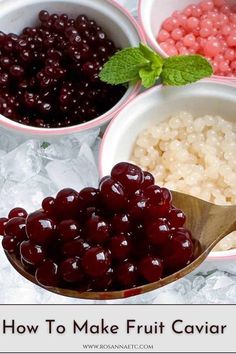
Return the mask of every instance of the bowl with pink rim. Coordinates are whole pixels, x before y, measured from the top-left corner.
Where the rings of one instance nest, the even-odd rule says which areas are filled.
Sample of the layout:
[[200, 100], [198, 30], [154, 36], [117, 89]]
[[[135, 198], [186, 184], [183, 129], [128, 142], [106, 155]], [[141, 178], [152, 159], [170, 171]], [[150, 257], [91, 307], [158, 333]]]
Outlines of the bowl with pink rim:
[[[65, 13], [72, 18], [76, 17], [80, 14], [85, 14], [96, 21], [102, 26], [109, 38], [113, 40], [117, 48], [122, 48], [136, 46], [141, 42], [145, 42], [145, 37], [141, 28], [135, 19], [127, 10], [114, 0], [69, 0], [67, 1], [59, 0], [1, 0], [0, 24], [0, 30], [6, 33], [14, 33], [18, 34], [25, 26], [34, 26], [37, 22], [37, 16], [40, 10], [44, 9], [51, 13], [56, 13], [60, 14]], [[97, 118], [77, 125], [59, 128], [41, 128], [24, 125], [0, 115], [0, 125], [8, 130], [23, 135], [28, 136], [32, 135], [41, 137], [52, 136], [65, 135], [82, 132], [94, 128], [103, 128], [123, 106], [137, 95], [140, 89], [140, 83], [134, 85], [129, 85], [125, 93], [118, 103], [105, 113]]]
[[[163, 22], [169, 17], [176, 11], [181, 11], [190, 5], [200, 4], [200, 0], [180, 0], [182, 1], [174, 0], [165, 0], [164, 2], [160, 0], [139, 0], [138, 6], [139, 18], [141, 25], [146, 36], [148, 42], [152, 47], [155, 50], [164, 57], [168, 57], [168, 55], [158, 42], [157, 38]], [[236, 77], [230, 77], [224, 76], [214, 75], [214, 78], [221, 80], [232, 81], [236, 80]], [[234, 0], [227, 0], [228, 3], [233, 5], [235, 4]]]
[[[172, 115], [184, 110], [190, 113], [195, 117], [207, 115], [219, 116], [235, 124], [236, 86], [232, 83], [225, 83], [215, 80], [207, 79], [191, 85], [180, 87], [157, 86], [141, 94], [120, 111], [109, 125], [104, 135], [100, 149], [99, 156], [99, 172], [101, 177], [108, 175], [115, 164], [122, 161], [131, 161], [132, 152], [137, 138], [141, 132], [148, 128], [159, 124]], [[208, 261], [215, 262], [221, 261], [227, 262], [236, 258], [236, 249], [231, 249], [226, 251], [214, 251], [208, 256]]]

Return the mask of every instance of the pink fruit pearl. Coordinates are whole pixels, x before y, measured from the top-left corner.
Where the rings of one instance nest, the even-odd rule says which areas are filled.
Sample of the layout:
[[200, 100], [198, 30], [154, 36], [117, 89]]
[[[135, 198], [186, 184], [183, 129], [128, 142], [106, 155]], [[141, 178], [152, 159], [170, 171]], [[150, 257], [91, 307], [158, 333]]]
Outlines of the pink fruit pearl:
[[187, 24], [188, 28], [192, 30], [193, 29], [197, 28], [199, 25], [199, 19], [198, 19], [195, 17], [189, 17], [188, 21], [187, 19]]
[[163, 42], [167, 40], [170, 36], [170, 33], [167, 31], [163, 29], [161, 29], [158, 36], [158, 40], [159, 42]]
[[232, 34], [227, 37], [227, 42], [228, 46], [232, 47], [236, 46], [236, 34]]
[[202, 27], [199, 32], [199, 33], [202, 38], [206, 38], [210, 36], [212, 32], [212, 29], [207, 27]]
[[182, 14], [178, 16], [178, 20], [180, 25], [184, 26], [185, 25], [187, 20], [187, 16], [183, 14]]
[[225, 52], [224, 56], [226, 60], [228, 60], [232, 61], [235, 57], [235, 51], [232, 49], [227, 49]]
[[204, 51], [206, 56], [213, 57], [217, 55], [218, 54], [219, 54], [221, 47], [220, 49], [220, 44], [218, 40], [216, 39], [212, 39], [208, 40], [205, 46]]
[[179, 23], [177, 19], [173, 17], [169, 17], [171, 18], [167, 18], [164, 22], [162, 26], [162, 28], [169, 32], [171, 32], [173, 29], [178, 27]]
[[193, 34], [189, 34], [185, 36], [183, 41], [185, 46], [188, 47], [192, 47], [195, 42], [195, 36]]
[[178, 28], [174, 29], [171, 33], [171, 37], [175, 40], [180, 40], [182, 38], [184, 33], [183, 30], [179, 29], [181, 28]]
[[210, 11], [214, 9], [214, 5], [213, 1], [209, 0], [203, 0], [200, 4], [201, 9], [204, 11]]
[[230, 25], [223, 25], [221, 29], [221, 33], [226, 36], [230, 34], [231, 33], [231, 29]]
[[170, 45], [168, 49], [167, 47], [166, 53], [170, 56], [174, 56], [178, 55], [178, 51], [175, 47]]
[[182, 55], [188, 55], [189, 54], [189, 50], [185, 47], [184, 46], [179, 49], [179, 54]]
[[234, 61], [232, 61], [230, 67], [234, 70], [236, 70], [236, 60]]
[[224, 60], [224, 56], [221, 54], [217, 55], [216, 55], [214, 59], [217, 63], [218, 61], [218, 63], [223, 61]]
[[171, 18], [167, 18], [163, 23], [162, 25], [162, 29], [167, 30], [165, 31], [171, 32], [173, 29], [172, 19]]
[[183, 48], [183, 41], [179, 41], [177, 43], [176, 41], [175, 47], [179, 50], [182, 46]]
[[230, 22], [235, 24], [236, 22], [236, 14], [232, 14], [229, 16]]
[[222, 13], [221, 12], [218, 16], [218, 21], [220, 26], [227, 25], [229, 23], [229, 19], [228, 16]]
[[214, 70], [214, 74], [215, 73], [218, 71], [219, 63], [215, 61], [213, 61], [212, 64]]
[[213, 22], [212, 21], [208, 19], [203, 19], [205, 20], [202, 20], [200, 25], [201, 25], [202, 28], [207, 28], [212, 29], [213, 27]]
[[197, 17], [195, 18], [200, 18], [202, 14], [202, 11], [200, 7], [198, 6], [195, 7], [197, 8], [192, 9], [192, 16]]
[[219, 65], [219, 70], [224, 73], [227, 73], [225, 72], [229, 71], [230, 67], [229, 69], [229, 64], [227, 62], [223, 61], [224, 62], [220, 62]]
[[221, 6], [225, 5], [225, 0], [214, 0], [214, 5], [217, 7], [223, 7]]
[[185, 14], [188, 18], [189, 17], [192, 15], [192, 10], [191, 6], [192, 5], [188, 6], [184, 9], [183, 14], [184, 12], [184, 16]]
[[224, 5], [220, 8], [220, 12], [226, 14], [230, 14], [231, 10], [229, 6], [228, 5]]

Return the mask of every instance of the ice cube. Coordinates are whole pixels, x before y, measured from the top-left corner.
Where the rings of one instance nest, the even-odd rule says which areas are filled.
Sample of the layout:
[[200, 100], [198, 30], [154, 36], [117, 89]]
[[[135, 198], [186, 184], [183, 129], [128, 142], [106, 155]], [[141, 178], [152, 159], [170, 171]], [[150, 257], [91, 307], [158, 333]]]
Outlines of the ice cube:
[[93, 146], [99, 134], [99, 129], [93, 129], [95, 130], [88, 131], [81, 133], [72, 134], [66, 137], [59, 138], [55, 139], [55, 138], [48, 139], [40, 144], [40, 155], [45, 158], [49, 160], [64, 160], [69, 159], [76, 158], [82, 145], [86, 143], [89, 147]]
[[55, 195], [58, 190], [56, 186], [49, 179], [39, 175], [37, 175], [28, 181], [24, 183], [15, 183], [11, 181], [6, 181], [0, 193], [0, 215], [3, 216], [8, 214], [9, 210], [15, 207], [20, 206], [24, 208], [29, 212], [31, 212], [41, 207], [41, 203], [43, 199], [48, 196]]
[[28, 180], [39, 173], [42, 167], [42, 162], [41, 158], [38, 154], [38, 147], [39, 149], [38, 143], [34, 140], [28, 140], [7, 154], [2, 157], [0, 163], [0, 172], [1, 176], [8, 180], [19, 182], [24, 182]]
[[91, 148], [87, 144], [83, 144], [80, 149], [77, 158], [62, 161], [56, 160], [52, 161], [47, 164], [46, 169], [48, 176], [56, 185], [58, 189], [62, 189], [68, 187], [78, 190], [88, 186], [92, 186], [96, 187], [98, 183], [98, 173], [94, 157]]

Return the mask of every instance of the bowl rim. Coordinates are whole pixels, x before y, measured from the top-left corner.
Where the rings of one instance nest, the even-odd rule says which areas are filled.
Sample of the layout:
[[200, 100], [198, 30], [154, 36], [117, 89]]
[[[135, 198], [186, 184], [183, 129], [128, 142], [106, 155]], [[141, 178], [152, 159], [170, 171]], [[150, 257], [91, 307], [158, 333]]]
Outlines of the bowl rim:
[[[143, 4], [145, 3], [144, 0], [138, 0], [138, 19], [144, 33], [146, 37], [147, 42], [151, 44], [152, 47], [161, 55], [165, 58], [168, 58], [169, 56], [161, 47], [157, 41], [157, 40], [152, 37], [154, 36], [150, 36], [147, 30], [146, 31], [146, 26], [144, 16], [144, 12], [143, 10], [145, 5]], [[225, 76], [213, 75], [213, 78], [220, 80], [224, 80], [230, 82], [235, 81], [236, 83], [236, 77], [234, 78], [233, 76], [233, 78]]]
[[[104, 174], [103, 174], [104, 148], [107, 137], [110, 131], [113, 126], [119, 119], [120, 114], [124, 111], [122, 109], [121, 112], [117, 112], [113, 119], [109, 124], [103, 136], [102, 141], [99, 148], [98, 165], [98, 169], [100, 178], [102, 178]], [[236, 248], [231, 250], [223, 251], [213, 251], [208, 255], [207, 259], [210, 261], [225, 260], [229, 260], [236, 259]], [[135, 99], [130, 102], [128, 102], [124, 105], [123, 109], [130, 106], [131, 104], [135, 104], [136, 100], [142, 99], [151, 94], [155, 91], [160, 92], [165, 86], [161, 84], [153, 87], [139, 94]], [[213, 77], [213, 78], [204, 79], [198, 82], [200, 83], [213, 84], [229, 86], [236, 89], [236, 84], [232, 82], [217, 79]]]
[[[139, 82], [134, 85], [129, 85], [128, 89], [130, 91], [126, 98], [123, 102], [119, 102], [108, 111], [102, 115], [90, 121], [84, 123], [71, 126], [67, 127], [57, 128], [41, 128], [25, 125], [14, 121], [0, 114], [0, 123], [1, 127], [2, 127], [15, 132], [37, 136], [56, 136], [65, 135], [82, 132], [94, 128], [98, 127], [112, 119], [125, 105], [136, 97], [139, 92], [141, 87], [141, 83]], [[146, 43], [146, 37], [143, 30], [141, 26], [135, 18], [127, 8], [121, 4], [116, 0], [105, 0], [113, 6], [119, 10], [120, 10], [123, 15], [125, 15], [134, 27], [136, 29], [140, 42]]]

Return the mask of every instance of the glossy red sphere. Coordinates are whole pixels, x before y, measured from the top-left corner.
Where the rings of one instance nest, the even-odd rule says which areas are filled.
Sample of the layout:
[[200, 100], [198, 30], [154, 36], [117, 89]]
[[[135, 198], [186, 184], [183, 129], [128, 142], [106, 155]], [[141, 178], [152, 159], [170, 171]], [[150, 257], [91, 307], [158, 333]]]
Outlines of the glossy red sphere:
[[97, 215], [92, 215], [87, 221], [86, 235], [87, 237], [88, 242], [89, 242], [94, 245], [101, 245], [105, 243], [109, 240], [110, 232], [110, 226], [108, 222], [103, 218]]
[[87, 250], [82, 259], [82, 265], [84, 270], [86, 274], [94, 278], [103, 276], [107, 272], [110, 267], [111, 263], [111, 258], [109, 252], [101, 247], [93, 247], [88, 250]]
[[131, 288], [137, 285], [139, 277], [138, 276], [138, 269], [136, 264], [130, 261], [127, 261], [117, 266], [116, 271], [116, 280], [121, 287], [125, 289]]
[[75, 190], [70, 188], [68, 188], [61, 190], [57, 195], [55, 201], [55, 208], [56, 212], [59, 217], [64, 219], [67, 218], [72, 218], [76, 217], [79, 213], [79, 205], [80, 207], [79, 195]]
[[100, 186], [99, 184], [101, 195], [101, 200], [105, 207], [109, 210], [114, 212], [118, 212], [126, 210], [127, 204], [127, 199], [123, 186], [118, 182], [111, 178], [107, 178], [102, 182], [100, 182]]
[[144, 174], [142, 170], [137, 166], [130, 163], [122, 162], [114, 166], [111, 172], [111, 177], [115, 180], [119, 182], [124, 188], [126, 192], [131, 193], [135, 192], [138, 188], [139, 189], [144, 180]]
[[50, 260], [46, 260], [48, 261], [44, 261], [37, 269], [35, 275], [36, 279], [38, 282], [40, 284], [46, 287], [53, 287], [58, 286], [60, 281], [60, 277], [59, 273], [58, 266], [57, 264]]
[[60, 264], [60, 272], [63, 279], [65, 281], [69, 283], [75, 283], [80, 282], [83, 278], [84, 276], [82, 268], [81, 269], [80, 259], [75, 257], [76, 258], [69, 258], [64, 261]]
[[31, 265], [36, 266], [41, 263], [46, 259], [46, 254], [42, 246], [36, 245], [32, 243], [29, 241], [23, 241], [20, 246], [20, 252], [21, 256], [25, 262]]
[[151, 244], [155, 246], [161, 246], [165, 245], [168, 241], [171, 234], [171, 231], [169, 227], [168, 221], [165, 219], [156, 219], [158, 220], [154, 222], [149, 224], [146, 229], [147, 235], [147, 237]]
[[36, 212], [29, 214], [26, 220], [26, 231], [27, 235], [31, 242], [32, 242], [39, 245], [44, 245], [49, 243], [56, 239], [56, 226], [57, 226], [54, 220], [49, 216], [45, 213], [41, 211], [36, 211]]
[[61, 221], [58, 225], [57, 230], [59, 234], [60, 239], [64, 242], [72, 241], [73, 240], [77, 238], [81, 237], [81, 228], [79, 224], [75, 220], [71, 219]]
[[19, 242], [20, 242], [26, 239], [27, 238], [26, 233], [26, 223], [25, 218], [19, 217], [15, 217], [11, 219], [7, 221], [7, 222], [5, 225], [5, 229], [4, 234], [7, 236], [11, 236], [16, 237]]
[[141, 260], [138, 268], [140, 273], [146, 281], [150, 283], [158, 281], [162, 276], [163, 272], [163, 261], [160, 259], [156, 257], [152, 256], [147, 256]]
[[110, 241], [108, 246], [111, 252], [111, 255], [114, 260], [123, 261], [128, 258], [131, 252], [132, 248], [132, 244], [130, 239], [124, 235], [122, 234], [114, 236], [113, 236]]
[[19, 217], [26, 218], [28, 214], [27, 213], [25, 209], [18, 207], [13, 209], [9, 212], [8, 217], [10, 219], [15, 217]]

